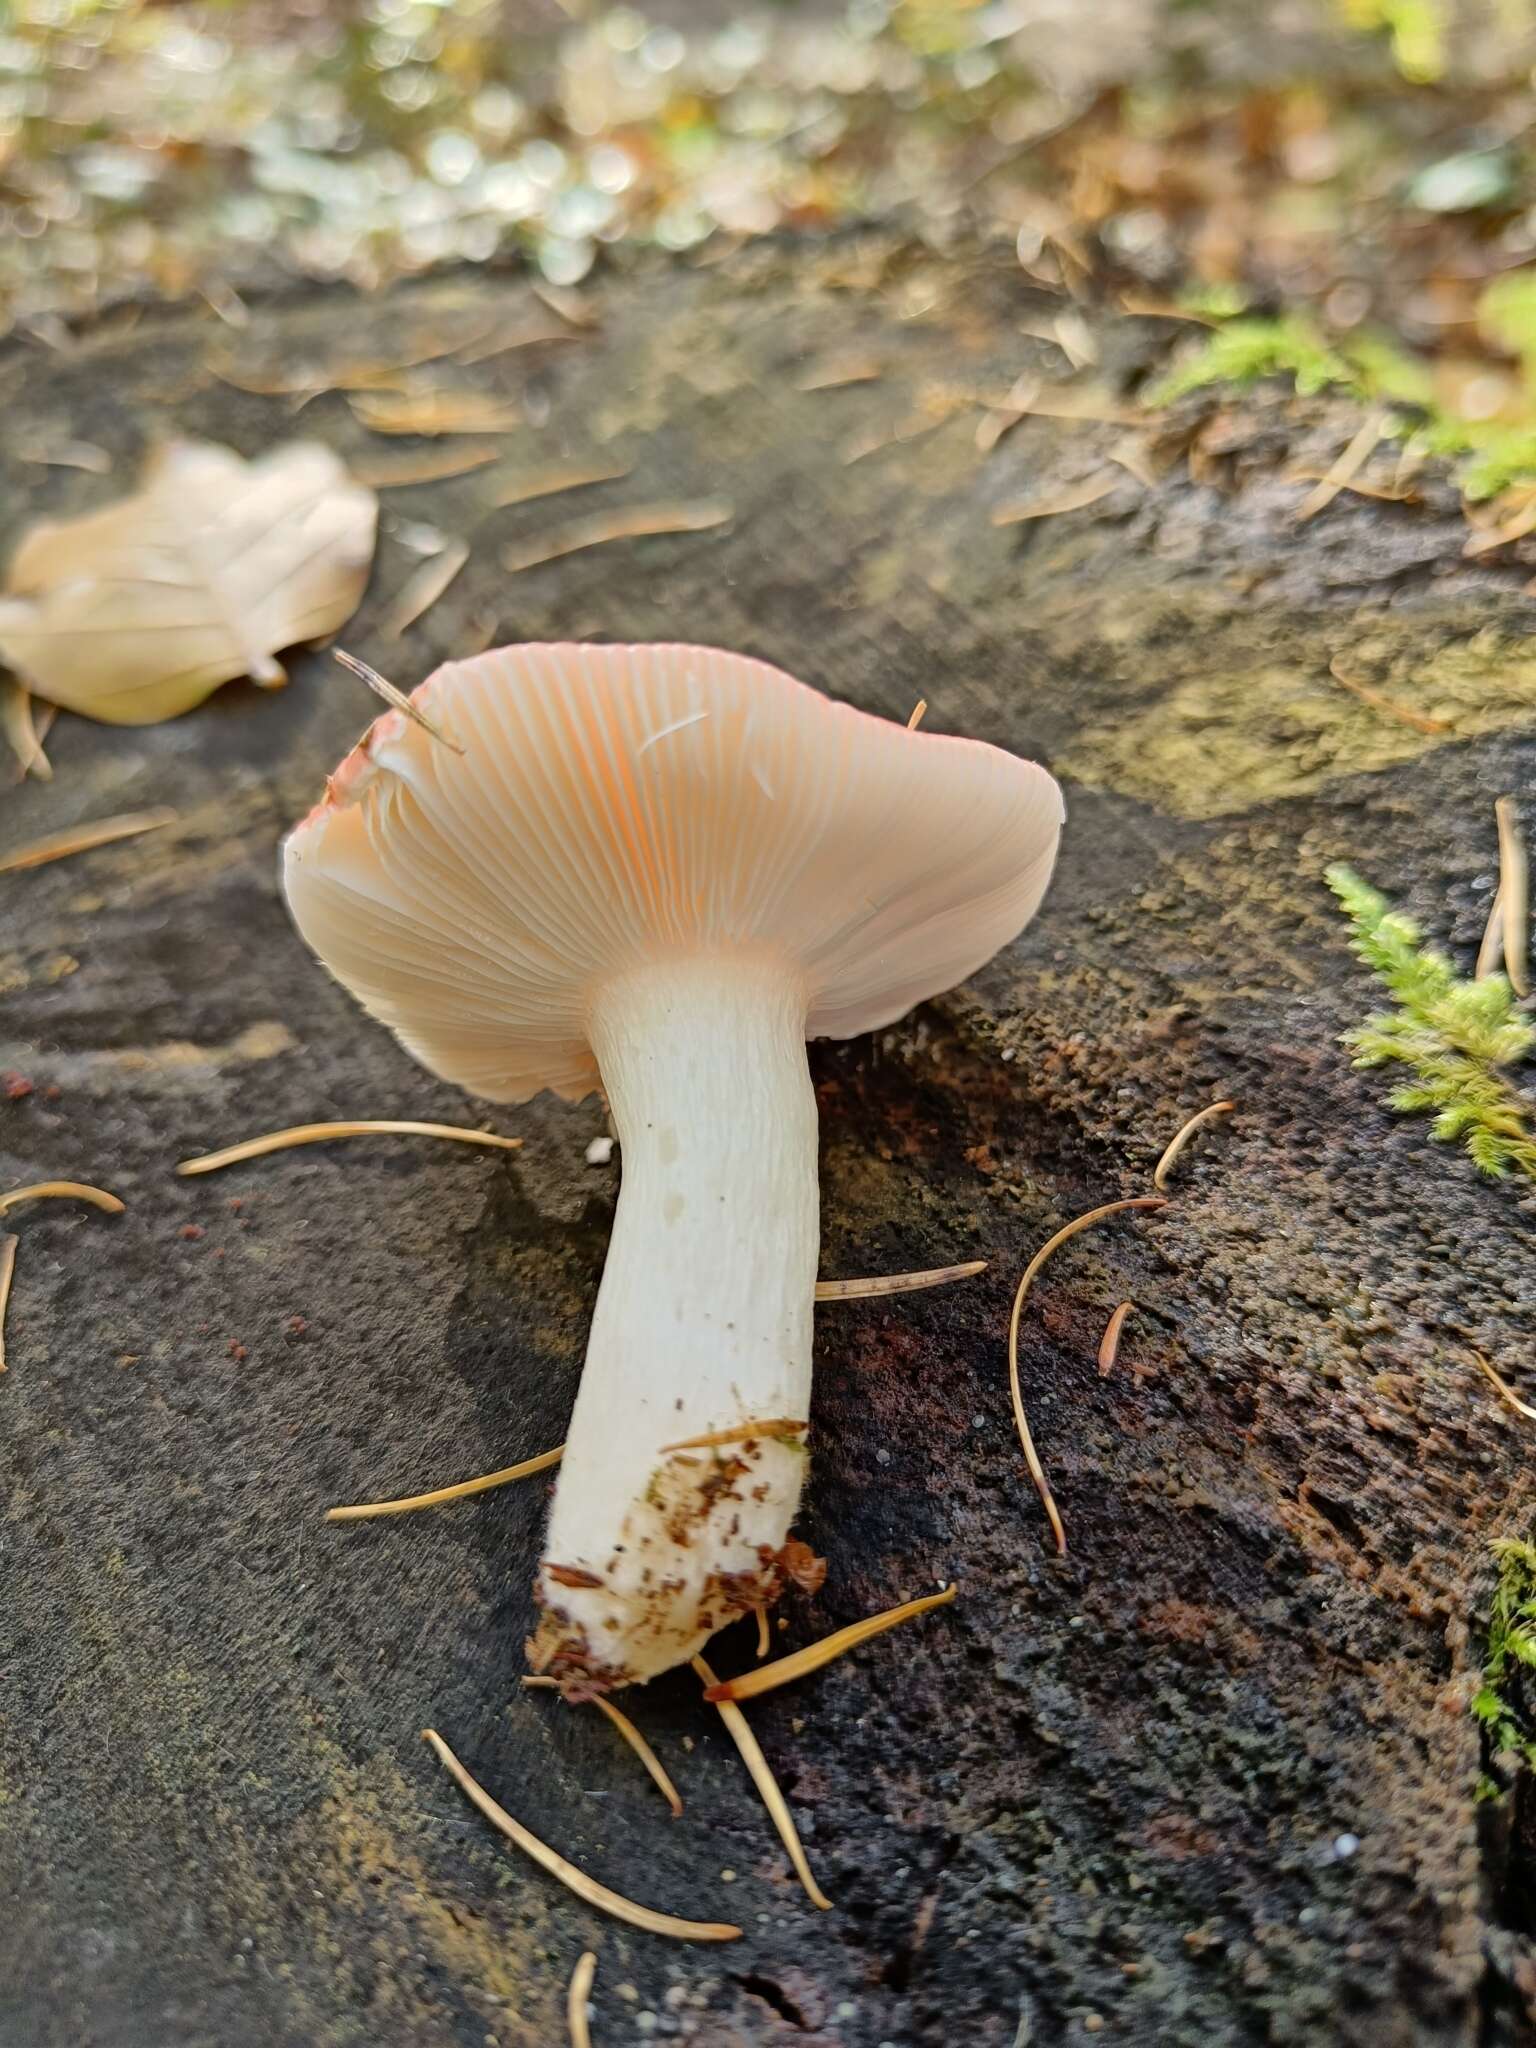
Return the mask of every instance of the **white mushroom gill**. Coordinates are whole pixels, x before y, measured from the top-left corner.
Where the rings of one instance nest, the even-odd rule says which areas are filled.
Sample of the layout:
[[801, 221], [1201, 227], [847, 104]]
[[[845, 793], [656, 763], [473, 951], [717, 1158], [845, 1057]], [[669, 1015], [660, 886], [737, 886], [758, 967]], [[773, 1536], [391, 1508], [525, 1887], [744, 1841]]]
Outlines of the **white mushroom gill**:
[[876, 1030], [973, 973], [1030, 920], [1050, 877], [1063, 808], [1048, 773], [995, 747], [891, 724], [825, 698], [762, 662], [702, 647], [508, 647], [436, 671], [413, 699], [464, 751], [456, 752], [395, 711], [378, 721], [286, 844], [285, 883], [296, 924], [323, 962], [428, 1070], [492, 1101], [607, 1090], [623, 1149], [621, 1196], [538, 1579], [537, 1665], [599, 1686], [641, 1681], [686, 1660], [736, 1612], [776, 1597], [796, 1554], [786, 1545], [803, 1484], [818, 1236], [817, 1129], [804, 1040]]

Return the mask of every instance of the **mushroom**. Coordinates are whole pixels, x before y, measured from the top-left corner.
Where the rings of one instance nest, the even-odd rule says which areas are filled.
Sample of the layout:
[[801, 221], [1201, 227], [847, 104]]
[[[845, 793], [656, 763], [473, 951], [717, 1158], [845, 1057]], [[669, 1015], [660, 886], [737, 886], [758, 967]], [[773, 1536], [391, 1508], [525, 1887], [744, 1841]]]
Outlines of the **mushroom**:
[[802, 1548], [788, 1540], [805, 1476], [819, 1226], [816, 1107], [804, 1041], [880, 1029], [973, 973], [1027, 924], [1048, 884], [1064, 812], [1049, 773], [987, 744], [903, 728], [829, 699], [759, 660], [697, 646], [521, 645], [439, 667], [413, 695], [435, 732], [393, 710], [375, 723], [285, 845], [286, 893], [300, 933], [323, 963], [430, 1072], [492, 1102], [606, 1091], [623, 1155], [622, 1187], [539, 1576], [534, 1667], [602, 1689], [646, 1680], [694, 1656], [716, 1629], [779, 1593]]

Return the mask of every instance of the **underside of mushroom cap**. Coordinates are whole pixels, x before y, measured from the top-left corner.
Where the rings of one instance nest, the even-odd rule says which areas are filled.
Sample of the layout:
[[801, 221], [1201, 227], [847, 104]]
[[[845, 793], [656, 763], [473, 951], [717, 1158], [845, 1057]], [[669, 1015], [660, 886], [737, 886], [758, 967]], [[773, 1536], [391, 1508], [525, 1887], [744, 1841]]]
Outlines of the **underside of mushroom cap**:
[[975, 971], [1030, 920], [1050, 877], [1063, 811], [1059, 789], [1046, 770], [984, 743], [913, 731], [835, 702], [752, 657], [687, 645], [532, 644], [499, 649], [435, 670], [412, 699], [452, 745], [395, 711], [378, 720], [330, 782], [324, 799], [285, 843], [285, 887], [299, 930], [323, 962], [432, 1071], [489, 1100], [520, 1101], [545, 1088], [576, 1099], [599, 1085], [586, 1030], [590, 993], [608, 977], [653, 960], [715, 948], [780, 959], [796, 968], [809, 992], [808, 1035], [844, 1037], [884, 1025]]

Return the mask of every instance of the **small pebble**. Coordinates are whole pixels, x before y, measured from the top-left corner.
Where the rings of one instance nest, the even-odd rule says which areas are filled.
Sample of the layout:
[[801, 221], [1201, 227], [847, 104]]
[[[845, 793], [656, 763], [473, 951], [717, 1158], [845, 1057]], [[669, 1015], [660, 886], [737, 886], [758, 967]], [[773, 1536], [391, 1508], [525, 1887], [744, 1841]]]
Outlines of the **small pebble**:
[[593, 1139], [586, 1147], [584, 1156], [587, 1164], [594, 1166], [607, 1166], [611, 1161], [616, 1141], [610, 1136], [602, 1136]]
[[1332, 1844], [1334, 1857], [1339, 1860], [1347, 1860], [1357, 1852], [1360, 1846], [1359, 1838], [1351, 1832], [1344, 1832], [1337, 1836]]

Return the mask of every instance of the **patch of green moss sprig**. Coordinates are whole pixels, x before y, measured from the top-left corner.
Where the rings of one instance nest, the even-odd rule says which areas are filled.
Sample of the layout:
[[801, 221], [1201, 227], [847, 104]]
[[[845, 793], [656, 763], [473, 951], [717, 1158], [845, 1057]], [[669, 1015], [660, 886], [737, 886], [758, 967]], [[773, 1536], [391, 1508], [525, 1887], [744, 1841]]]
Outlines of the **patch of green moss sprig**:
[[[1528, 1698], [1526, 1672], [1536, 1669], [1536, 1543], [1509, 1537], [1491, 1545], [1498, 1564], [1498, 1576], [1491, 1606], [1481, 1688], [1472, 1701], [1472, 1712], [1485, 1728], [1490, 1761], [1508, 1758], [1529, 1769], [1536, 1769], [1536, 1699]], [[1480, 1796], [1495, 1796], [1502, 1789], [1495, 1779], [1485, 1778], [1479, 1788]]]
[[1357, 1067], [1405, 1065], [1411, 1073], [1388, 1093], [1389, 1105], [1400, 1112], [1430, 1114], [1434, 1138], [1462, 1145], [1479, 1169], [1499, 1179], [1516, 1170], [1536, 1180], [1536, 1141], [1529, 1122], [1530, 1107], [1504, 1071], [1530, 1054], [1536, 1032], [1519, 1011], [1509, 981], [1500, 973], [1476, 980], [1459, 977], [1446, 954], [1424, 943], [1418, 925], [1345, 865], [1329, 867], [1325, 878], [1350, 920], [1352, 949], [1386, 986], [1394, 1004], [1344, 1035]]

